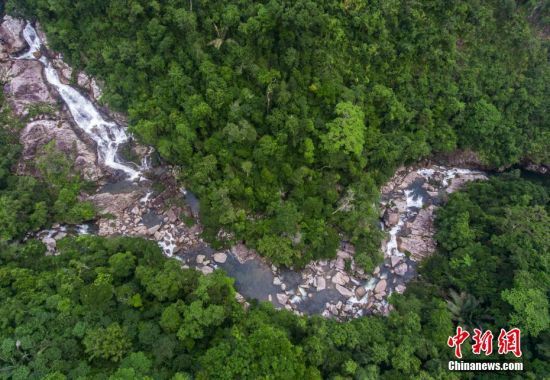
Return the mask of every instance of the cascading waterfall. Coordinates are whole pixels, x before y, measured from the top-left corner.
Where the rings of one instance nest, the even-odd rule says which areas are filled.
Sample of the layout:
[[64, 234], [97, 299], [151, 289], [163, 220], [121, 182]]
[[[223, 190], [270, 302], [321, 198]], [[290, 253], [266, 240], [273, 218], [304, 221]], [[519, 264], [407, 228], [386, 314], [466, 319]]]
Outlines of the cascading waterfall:
[[45, 56], [40, 54], [42, 43], [36, 31], [31, 24], [27, 23], [23, 31], [23, 36], [30, 48], [25, 54], [21, 55], [19, 59], [39, 60], [43, 65], [46, 79], [58, 92], [67, 106], [77, 126], [81, 129], [96, 142], [98, 150], [98, 157], [104, 165], [115, 170], [124, 172], [130, 180], [139, 180], [142, 176], [143, 166], [149, 165], [146, 157], [142, 162], [142, 168], [136, 169], [121, 161], [118, 155], [118, 150], [121, 145], [128, 141], [129, 137], [124, 128], [114, 122], [106, 120], [98, 111], [91, 101], [70, 86], [62, 83], [56, 70]]
[[[118, 155], [119, 147], [130, 139], [123, 127], [112, 121], [106, 120], [97, 109], [93, 103], [74, 88], [61, 82], [58, 73], [46, 56], [41, 54], [42, 42], [35, 29], [28, 21], [23, 31], [23, 37], [29, 46], [29, 50], [16, 59], [37, 60], [43, 64], [46, 81], [56, 89], [68, 108], [74, 120], [75, 124], [96, 142], [98, 151], [98, 159], [107, 167], [125, 173], [126, 177], [133, 181], [142, 179], [144, 171], [150, 168], [150, 158], [153, 148], [149, 148], [143, 158], [139, 167], [133, 167], [121, 161]], [[171, 256], [176, 247], [174, 237], [169, 233], [157, 243], [166, 254]], [[87, 234], [90, 227], [86, 226], [76, 230], [80, 234]], [[146, 203], [153, 192], [148, 192], [146, 196], [141, 201]]]

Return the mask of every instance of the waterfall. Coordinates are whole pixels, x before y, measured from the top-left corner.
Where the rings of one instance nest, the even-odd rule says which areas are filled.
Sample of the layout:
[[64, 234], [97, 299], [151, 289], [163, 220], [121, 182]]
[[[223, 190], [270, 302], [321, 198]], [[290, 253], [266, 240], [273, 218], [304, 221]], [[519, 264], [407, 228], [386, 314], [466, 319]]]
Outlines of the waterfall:
[[[40, 54], [42, 43], [36, 31], [28, 22], [23, 31], [23, 36], [30, 48], [25, 54], [21, 55], [19, 59], [37, 60], [43, 64], [46, 81], [55, 88], [67, 106], [77, 126], [81, 129], [96, 142], [98, 151], [98, 159], [106, 166], [115, 170], [124, 172], [129, 179], [138, 180], [143, 176], [140, 169], [135, 169], [120, 160], [118, 156], [118, 150], [121, 145], [128, 141], [129, 137], [124, 128], [112, 121], [106, 120], [97, 109], [93, 103], [74, 88], [61, 82], [57, 72], [46, 56]], [[149, 163], [145, 160], [141, 165], [146, 167]]]

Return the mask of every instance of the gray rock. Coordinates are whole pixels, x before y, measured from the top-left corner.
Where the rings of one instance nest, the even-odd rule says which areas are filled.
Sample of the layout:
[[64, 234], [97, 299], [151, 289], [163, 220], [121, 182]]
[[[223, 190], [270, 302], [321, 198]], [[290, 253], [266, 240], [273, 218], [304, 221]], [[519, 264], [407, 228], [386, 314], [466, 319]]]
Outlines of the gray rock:
[[96, 156], [96, 150], [90, 145], [84, 142], [78, 137], [69, 123], [63, 121], [51, 120], [39, 120], [28, 123], [22, 131], [20, 135], [20, 140], [23, 146], [22, 157], [22, 163], [34, 162], [36, 157], [41, 154], [43, 146], [55, 139], [56, 148], [67, 155], [75, 164], [76, 169], [81, 172], [86, 179], [96, 181], [103, 176], [102, 170], [97, 163]]
[[391, 256], [390, 261], [391, 259], [391, 266], [394, 267], [398, 265], [402, 260], [402, 257], [396, 256]]
[[42, 239], [42, 242], [45, 244], [48, 251], [51, 252], [55, 251], [56, 245], [56, 240], [51, 237], [46, 237]]
[[213, 260], [218, 263], [225, 263], [227, 259], [227, 254], [223, 252], [218, 252], [213, 255]]
[[54, 237], [55, 240], [59, 240], [62, 239], [67, 236], [67, 233], [61, 231], [57, 233]]
[[282, 293], [278, 293], [276, 296], [278, 301], [281, 305], [285, 305], [288, 301], [288, 296], [286, 294]]
[[203, 274], [206, 275], [213, 273], [213, 268], [212, 268], [208, 266], [202, 266], [204, 267], [200, 267], [202, 268], [200, 269]]
[[396, 286], [395, 289], [396, 292], [402, 294], [406, 289], [405, 285], [401, 284], [400, 284]]
[[11, 16], [5, 16], [1, 25], [0, 26], [0, 38], [2, 41], [1, 47], [1, 51], [9, 55], [16, 53], [22, 50], [26, 47], [26, 43], [21, 37], [21, 33], [24, 27], [24, 21], [19, 19], [12, 18]]
[[400, 263], [394, 270], [395, 274], [402, 276], [406, 274], [408, 270], [408, 265], [405, 263]]
[[349, 298], [355, 295], [354, 294], [351, 290], [350, 290], [338, 284], [335, 285], [337, 291], [342, 295], [345, 297]]
[[375, 299], [379, 301], [383, 300], [386, 295], [386, 293], [387, 292], [383, 291], [379, 293], [376, 293], [374, 296]]
[[196, 260], [196, 261], [198, 264], [202, 264], [205, 258], [205, 255], [197, 255]]
[[173, 209], [170, 209], [166, 214], [167, 218], [170, 223], [175, 223], [177, 219], [177, 216]]
[[332, 277], [332, 281], [334, 284], [343, 285], [344, 285], [348, 283], [350, 279], [348, 275], [347, 275], [342, 272], [338, 272]]
[[366, 289], [362, 286], [358, 286], [355, 291], [355, 296], [358, 298], [356, 299], [361, 299], [365, 296], [366, 292]]
[[161, 227], [160, 223], [159, 225], [154, 226], [148, 229], [147, 232], [148, 235], [154, 235], [158, 232]]
[[385, 279], [381, 279], [376, 285], [374, 289], [374, 293], [377, 294], [379, 294], [383, 292], [385, 293], [385, 288], [386, 290], [387, 283]]
[[325, 289], [326, 287], [326, 281], [324, 277], [320, 276], [316, 277], [316, 285], [317, 283], [316, 289], [317, 291], [321, 291]]
[[397, 225], [399, 221], [399, 213], [396, 211], [390, 210], [386, 210], [385, 214], [384, 215], [384, 220], [385, 224], [389, 227]]
[[23, 60], [15, 60], [6, 74], [10, 79], [9, 84], [6, 88], [13, 111], [19, 116], [26, 116], [28, 113], [28, 108], [33, 104], [39, 103], [46, 104], [55, 105], [56, 101], [44, 80], [42, 74], [42, 65], [39, 61]]
[[87, 74], [86, 74], [83, 72], [79, 72], [77, 78], [77, 84], [81, 87], [87, 90], [90, 85], [90, 79]]

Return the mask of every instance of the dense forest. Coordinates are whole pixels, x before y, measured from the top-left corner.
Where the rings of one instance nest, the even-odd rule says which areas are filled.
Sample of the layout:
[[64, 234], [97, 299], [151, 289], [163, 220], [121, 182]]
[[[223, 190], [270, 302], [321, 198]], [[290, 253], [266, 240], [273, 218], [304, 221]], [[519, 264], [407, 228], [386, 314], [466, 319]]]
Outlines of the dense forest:
[[[132, 238], [68, 237], [58, 242], [59, 255], [49, 257], [42, 242], [32, 240], [23, 243], [0, 241], [0, 378], [20, 380], [35, 379], [193, 379], [446, 379], [473, 378], [472, 372], [452, 373], [446, 370], [453, 351], [446, 343], [456, 323], [469, 329], [477, 327], [494, 331], [511, 326], [521, 328], [524, 370], [517, 378], [538, 379], [550, 374], [550, 321], [547, 295], [550, 287], [548, 255], [550, 247], [548, 228], [550, 224], [548, 187], [520, 178], [516, 172], [479, 183], [470, 184], [466, 191], [452, 195], [448, 204], [439, 212], [437, 238], [441, 250], [420, 268], [420, 278], [411, 284], [403, 295], [392, 295], [395, 310], [387, 317], [369, 316], [342, 323], [320, 317], [299, 317], [287, 311], [276, 311], [271, 304], [253, 302], [247, 309], [236, 301], [232, 280], [219, 271], [207, 277], [192, 269], [182, 269], [178, 260], [165, 258], [155, 242]], [[494, 352], [487, 360], [517, 360], [510, 353], [505, 357]], [[512, 373], [485, 375], [478, 373], [475, 378], [515, 377]], [[464, 360], [475, 360], [469, 344], [463, 347]], [[19, 193], [11, 196], [17, 202]]]
[[[397, 166], [436, 153], [465, 149], [474, 150], [490, 167], [506, 167], [525, 160], [548, 163], [548, 39], [544, 35], [548, 9], [544, 2], [500, 0], [265, 1], [171, 0], [7, 0], [6, 11], [41, 22], [53, 48], [63, 52], [70, 63], [103, 80], [106, 104], [128, 113], [131, 128], [144, 143], [153, 144], [164, 159], [181, 167], [181, 180], [201, 198], [201, 217], [212, 240], [221, 228], [232, 239], [244, 241], [277, 264], [300, 265], [314, 258], [330, 257], [343, 236], [357, 245], [357, 261], [367, 268], [377, 264], [381, 235], [377, 205], [378, 188]], [[0, 93], [0, 379], [377, 379], [546, 378], [550, 372], [550, 215], [550, 188], [547, 179], [525, 178], [518, 169], [467, 185], [438, 210], [436, 219], [438, 252], [420, 264], [418, 278], [407, 285], [406, 293], [390, 295], [393, 310], [388, 317], [369, 316], [342, 323], [318, 316], [302, 317], [254, 300], [248, 307], [236, 301], [233, 280], [220, 271], [206, 276], [164, 256], [155, 242], [125, 237], [68, 236], [57, 242], [58, 255], [47, 255], [45, 245], [28, 234], [56, 223], [76, 224], [96, 217], [92, 203], [78, 201], [80, 192], [93, 188], [76, 173], [70, 160], [48, 143], [34, 162], [35, 177], [15, 174], [21, 150], [17, 137], [23, 120], [14, 120]], [[455, 357], [446, 342], [458, 326], [496, 331], [502, 328], [520, 327], [523, 357], [494, 353], [483, 360], [524, 362], [523, 373], [448, 372], [447, 363]], [[463, 347], [464, 360], [480, 360], [467, 343]]]
[[202, 220], [212, 241], [215, 235], [243, 241], [278, 264], [301, 265], [315, 258], [332, 257], [342, 235], [357, 246], [357, 261], [367, 269], [376, 264], [380, 237], [375, 206], [379, 187], [398, 165], [435, 153], [472, 148], [488, 166], [504, 167], [526, 159], [536, 162], [548, 162], [548, 106], [549, 92], [548, 39], [543, 36], [549, 10], [544, 2], [503, 0], [356, 1], [314, 0], [283, 1], [127, 0], [9, 0], [6, 11], [41, 21], [53, 48], [63, 52], [70, 63], [105, 81], [104, 102], [129, 114], [132, 130], [146, 143], [156, 146], [162, 158], [182, 166], [181, 178], [201, 199]]

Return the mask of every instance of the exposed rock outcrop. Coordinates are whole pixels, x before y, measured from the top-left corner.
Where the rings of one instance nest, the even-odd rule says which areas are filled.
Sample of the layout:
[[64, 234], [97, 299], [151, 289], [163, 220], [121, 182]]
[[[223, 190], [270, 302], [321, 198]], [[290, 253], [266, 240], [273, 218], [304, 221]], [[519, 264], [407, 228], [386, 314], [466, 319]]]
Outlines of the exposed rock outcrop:
[[75, 168], [80, 171], [85, 179], [96, 181], [105, 175], [97, 163], [97, 154], [95, 144], [90, 140], [84, 140], [80, 138], [71, 122], [72, 118], [66, 109], [61, 106], [57, 92], [51, 89], [44, 77], [42, 64], [35, 60], [21, 60], [13, 58], [29, 47], [21, 36], [25, 24], [24, 21], [5, 16], [0, 25], [0, 73], [5, 84], [3, 89], [13, 113], [23, 120], [30, 119], [26, 124], [20, 135], [20, 140], [23, 147], [22, 158], [18, 167], [19, 174], [28, 173], [33, 174], [33, 164], [38, 154], [40, 154], [44, 145], [55, 139], [58, 149], [69, 157], [71, 161], [75, 163]]
[[398, 250], [402, 252], [410, 253], [413, 259], [419, 261], [426, 257], [435, 251], [436, 244], [433, 238], [434, 232], [433, 224], [434, 218], [434, 205], [421, 209], [413, 220], [405, 224], [405, 232], [406, 236], [399, 237], [397, 238], [398, 246]]
[[1, 25], [0, 26], [0, 59], [8, 59], [10, 55], [14, 54], [24, 49], [26, 45], [24, 41], [21, 37], [21, 32], [23, 29], [25, 24], [23, 20], [13, 18], [10, 16], [5, 16]]
[[17, 116], [26, 116], [33, 105], [42, 105], [47, 104], [55, 106], [57, 102], [45, 81], [42, 72], [43, 68], [40, 62], [28, 60], [12, 60], [6, 74], [6, 84], [4, 89], [12, 109]]
[[86, 180], [96, 181], [103, 176], [103, 172], [96, 163], [96, 151], [92, 149], [90, 144], [86, 144], [82, 142], [68, 122], [60, 120], [37, 120], [27, 124], [19, 136], [23, 147], [22, 156], [22, 166], [23, 171], [31, 171], [26, 166], [32, 165], [43, 146], [54, 140], [58, 150], [66, 154], [75, 164], [75, 168], [80, 171]]

